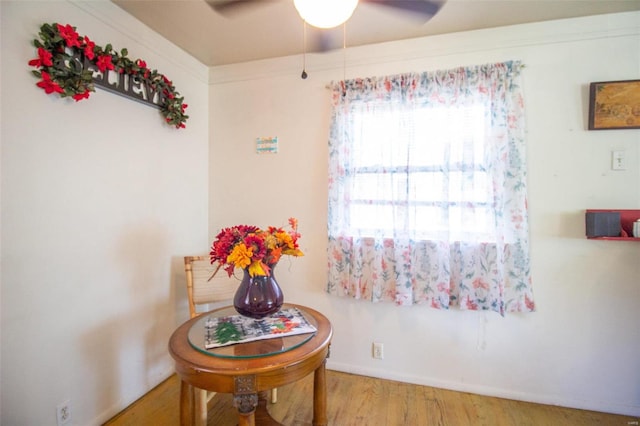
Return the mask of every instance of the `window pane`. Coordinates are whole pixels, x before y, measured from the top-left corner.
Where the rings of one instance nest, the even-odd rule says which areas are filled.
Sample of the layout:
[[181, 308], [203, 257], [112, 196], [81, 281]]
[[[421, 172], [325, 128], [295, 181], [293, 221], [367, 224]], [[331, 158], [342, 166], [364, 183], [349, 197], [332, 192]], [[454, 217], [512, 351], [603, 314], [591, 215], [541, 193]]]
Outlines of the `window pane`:
[[394, 219], [394, 207], [390, 205], [381, 205], [361, 204], [352, 204], [350, 210], [350, 222], [356, 235], [365, 236], [372, 236], [381, 234], [386, 237], [394, 236], [393, 224], [396, 223]]
[[493, 213], [490, 178], [483, 163], [484, 157], [485, 107], [481, 105], [442, 107], [424, 107], [413, 110], [381, 107], [362, 104], [356, 107], [354, 143], [351, 177], [353, 189], [349, 215], [351, 226], [355, 234], [374, 234], [376, 230], [390, 236], [398, 233], [420, 238], [473, 239], [486, 237], [493, 228], [495, 220]]
[[474, 204], [481, 203], [485, 204], [490, 203], [490, 187], [487, 174], [484, 172], [451, 172], [449, 175], [449, 198], [452, 202], [463, 203], [472, 203]]
[[431, 203], [436, 202], [443, 202], [448, 201], [448, 197], [443, 190], [445, 188], [443, 172], [419, 172], [411, 174], [410, 181], [410, 187], [408, 195], [409, 199], [416, 202], [427, 202]]

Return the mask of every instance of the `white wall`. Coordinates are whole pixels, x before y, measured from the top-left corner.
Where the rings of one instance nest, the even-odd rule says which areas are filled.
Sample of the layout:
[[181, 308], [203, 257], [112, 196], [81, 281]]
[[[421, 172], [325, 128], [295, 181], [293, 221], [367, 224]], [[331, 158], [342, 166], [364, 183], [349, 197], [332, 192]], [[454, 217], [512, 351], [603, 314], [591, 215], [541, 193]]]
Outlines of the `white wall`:
[[[205, 252], [208, 247], [208, 69], [108, 1], [76, 2], [16, 2], [0, 1], [1, 29], [1, 173], [1, 263], [1, 425], [56, 425], [56, 404], [71, 400], [73, 425], [99, 425], [171, 374], [174, 365], [166, 349], [170, 333], [188, 317], [182, 274], [182, 255]], [[101, 46], [111, 43], [116, 49], [127, 48], [131, 58], [140, 58], [172, 79], [189, 106], [187, 128], [179, 131], [165, 124], [160, 113], [153, 108], [98, 89], [89, 99], [78, 103], [43, 93], [26, 63], [37, 55], [32, 43], [43, 23], [70, 23]]]
[[[640, 410], [640, 242], [591, 241], [584, 238], [584, 210], [590, 208], [640, 208], [640, 130], [587, 131], [588, 83], [595, 81], [637, 79], [640, 75], [640, 16], [639, 12], [524, 25], [426, 38], [307, 56], [308, 80], [300, 80], [302, 57], [290, 57], [211, 69], [210, 238], [222, 227], [236, 224], [285, 225], [289, 215], [299, 218], [305, 257], [281, 264], [276, 272], [287, 301], [305, 304], [326, 313], [335, 331], [328, 368], [380, 377], [525, 400], [639, 416]], [[329, 94], [324, 85], [333, 80], [488, 63], [511, 59], [523, 60], [528, 133], [529, 198], [534, 288], [537, 313], [501, 317], [493, 313], [436, 310], [420, 306], [406, 308], [333, 297], [326, 294], [327, 139], [329, 120]], [[279, 154], [255, 155], [254, 140], [259, 136], [279, 136]], [[611, 150], [626, 150], [628, 170], [611, 171]], [[371, 343], [375, 340], [385, 343], [385, 360], [372, 360]]]

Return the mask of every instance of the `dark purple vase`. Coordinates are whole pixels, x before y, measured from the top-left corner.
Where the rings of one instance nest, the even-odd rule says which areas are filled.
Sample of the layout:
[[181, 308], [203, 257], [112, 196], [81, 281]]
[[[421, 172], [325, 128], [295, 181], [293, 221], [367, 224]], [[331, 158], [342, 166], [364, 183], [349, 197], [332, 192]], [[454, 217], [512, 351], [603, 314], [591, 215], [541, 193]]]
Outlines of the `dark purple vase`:
[[259, 276], [251, 277], [246, 269], [244, 269], [244, 275], [234, 297], [234, 306], [237, 312], [242, 315], [257, 319], [259, 319], [277, 312], [283, 304], [283, 294], [274, 276], [272, 267], [270, 276]]

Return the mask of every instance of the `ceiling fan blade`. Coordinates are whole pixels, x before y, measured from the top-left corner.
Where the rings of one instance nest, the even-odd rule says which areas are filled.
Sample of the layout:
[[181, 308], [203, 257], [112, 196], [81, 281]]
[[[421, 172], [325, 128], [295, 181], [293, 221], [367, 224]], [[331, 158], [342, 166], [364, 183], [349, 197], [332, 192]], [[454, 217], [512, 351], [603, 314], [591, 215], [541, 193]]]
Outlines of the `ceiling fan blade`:
[[204, 0], [214, 10], [222, 15], [230, 16], [235, 14], [240, 13], [247, 9], [252, 8], [256, 6], [267, 4], [277, 0]]
[[361, 2], [376, 5], [389, 7], [408, 12], [416, 15], [423, 19], [428, 19], [435, 15], [444, 4], [445, 0], [360, 0]]
[[307, 42], [306, 51], [312, 53], [322, 53], [342, 47], [342, 33], [338, 34], [334, 31], [323, 29], [317, 29], [317, 28], [310, 31], [307, 35]]

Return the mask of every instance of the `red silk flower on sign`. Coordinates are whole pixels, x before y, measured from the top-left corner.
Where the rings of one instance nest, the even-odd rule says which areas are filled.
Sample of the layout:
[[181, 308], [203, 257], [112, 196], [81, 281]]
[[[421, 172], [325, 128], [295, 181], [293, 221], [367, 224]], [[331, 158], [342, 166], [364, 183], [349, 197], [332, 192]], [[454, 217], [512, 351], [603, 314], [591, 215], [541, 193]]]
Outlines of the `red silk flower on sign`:
[[100, 55], [96, 61], [96, 65], [101, 72], [105, 72], [107, 70], [114, 70], [114, 65], [113, 65], [111, 56], [107, 55]]
[[72, 26], [68, 24], [64, 26], [57, 24], [57, 27], [61, 37], [65, 40], [67, 47], [81, 47], [80, 38], [78, 34]]
[[52, 81], [49, 74], [43, 71], [41, 74], [43, 80], [39, 82], [38, 81], [37, 86], [43, 89], [47, 94], [56, 93], [63, 93], [64, 91], [56, 82]]
[[31, 66], [39, 67], [44, 66], [53, 66], [52, 59], [53, 55], [48, 51], [41, 47], [38, 50], [38, 58], [32, 60], [27, 63]]
[[83, 49], [84, 54], [88, 59], [93, 60], [95, 56], [94, 49], [95, 51], [95, 43], [92, 41], [86, 36], [84, 38], [84, 51]]

